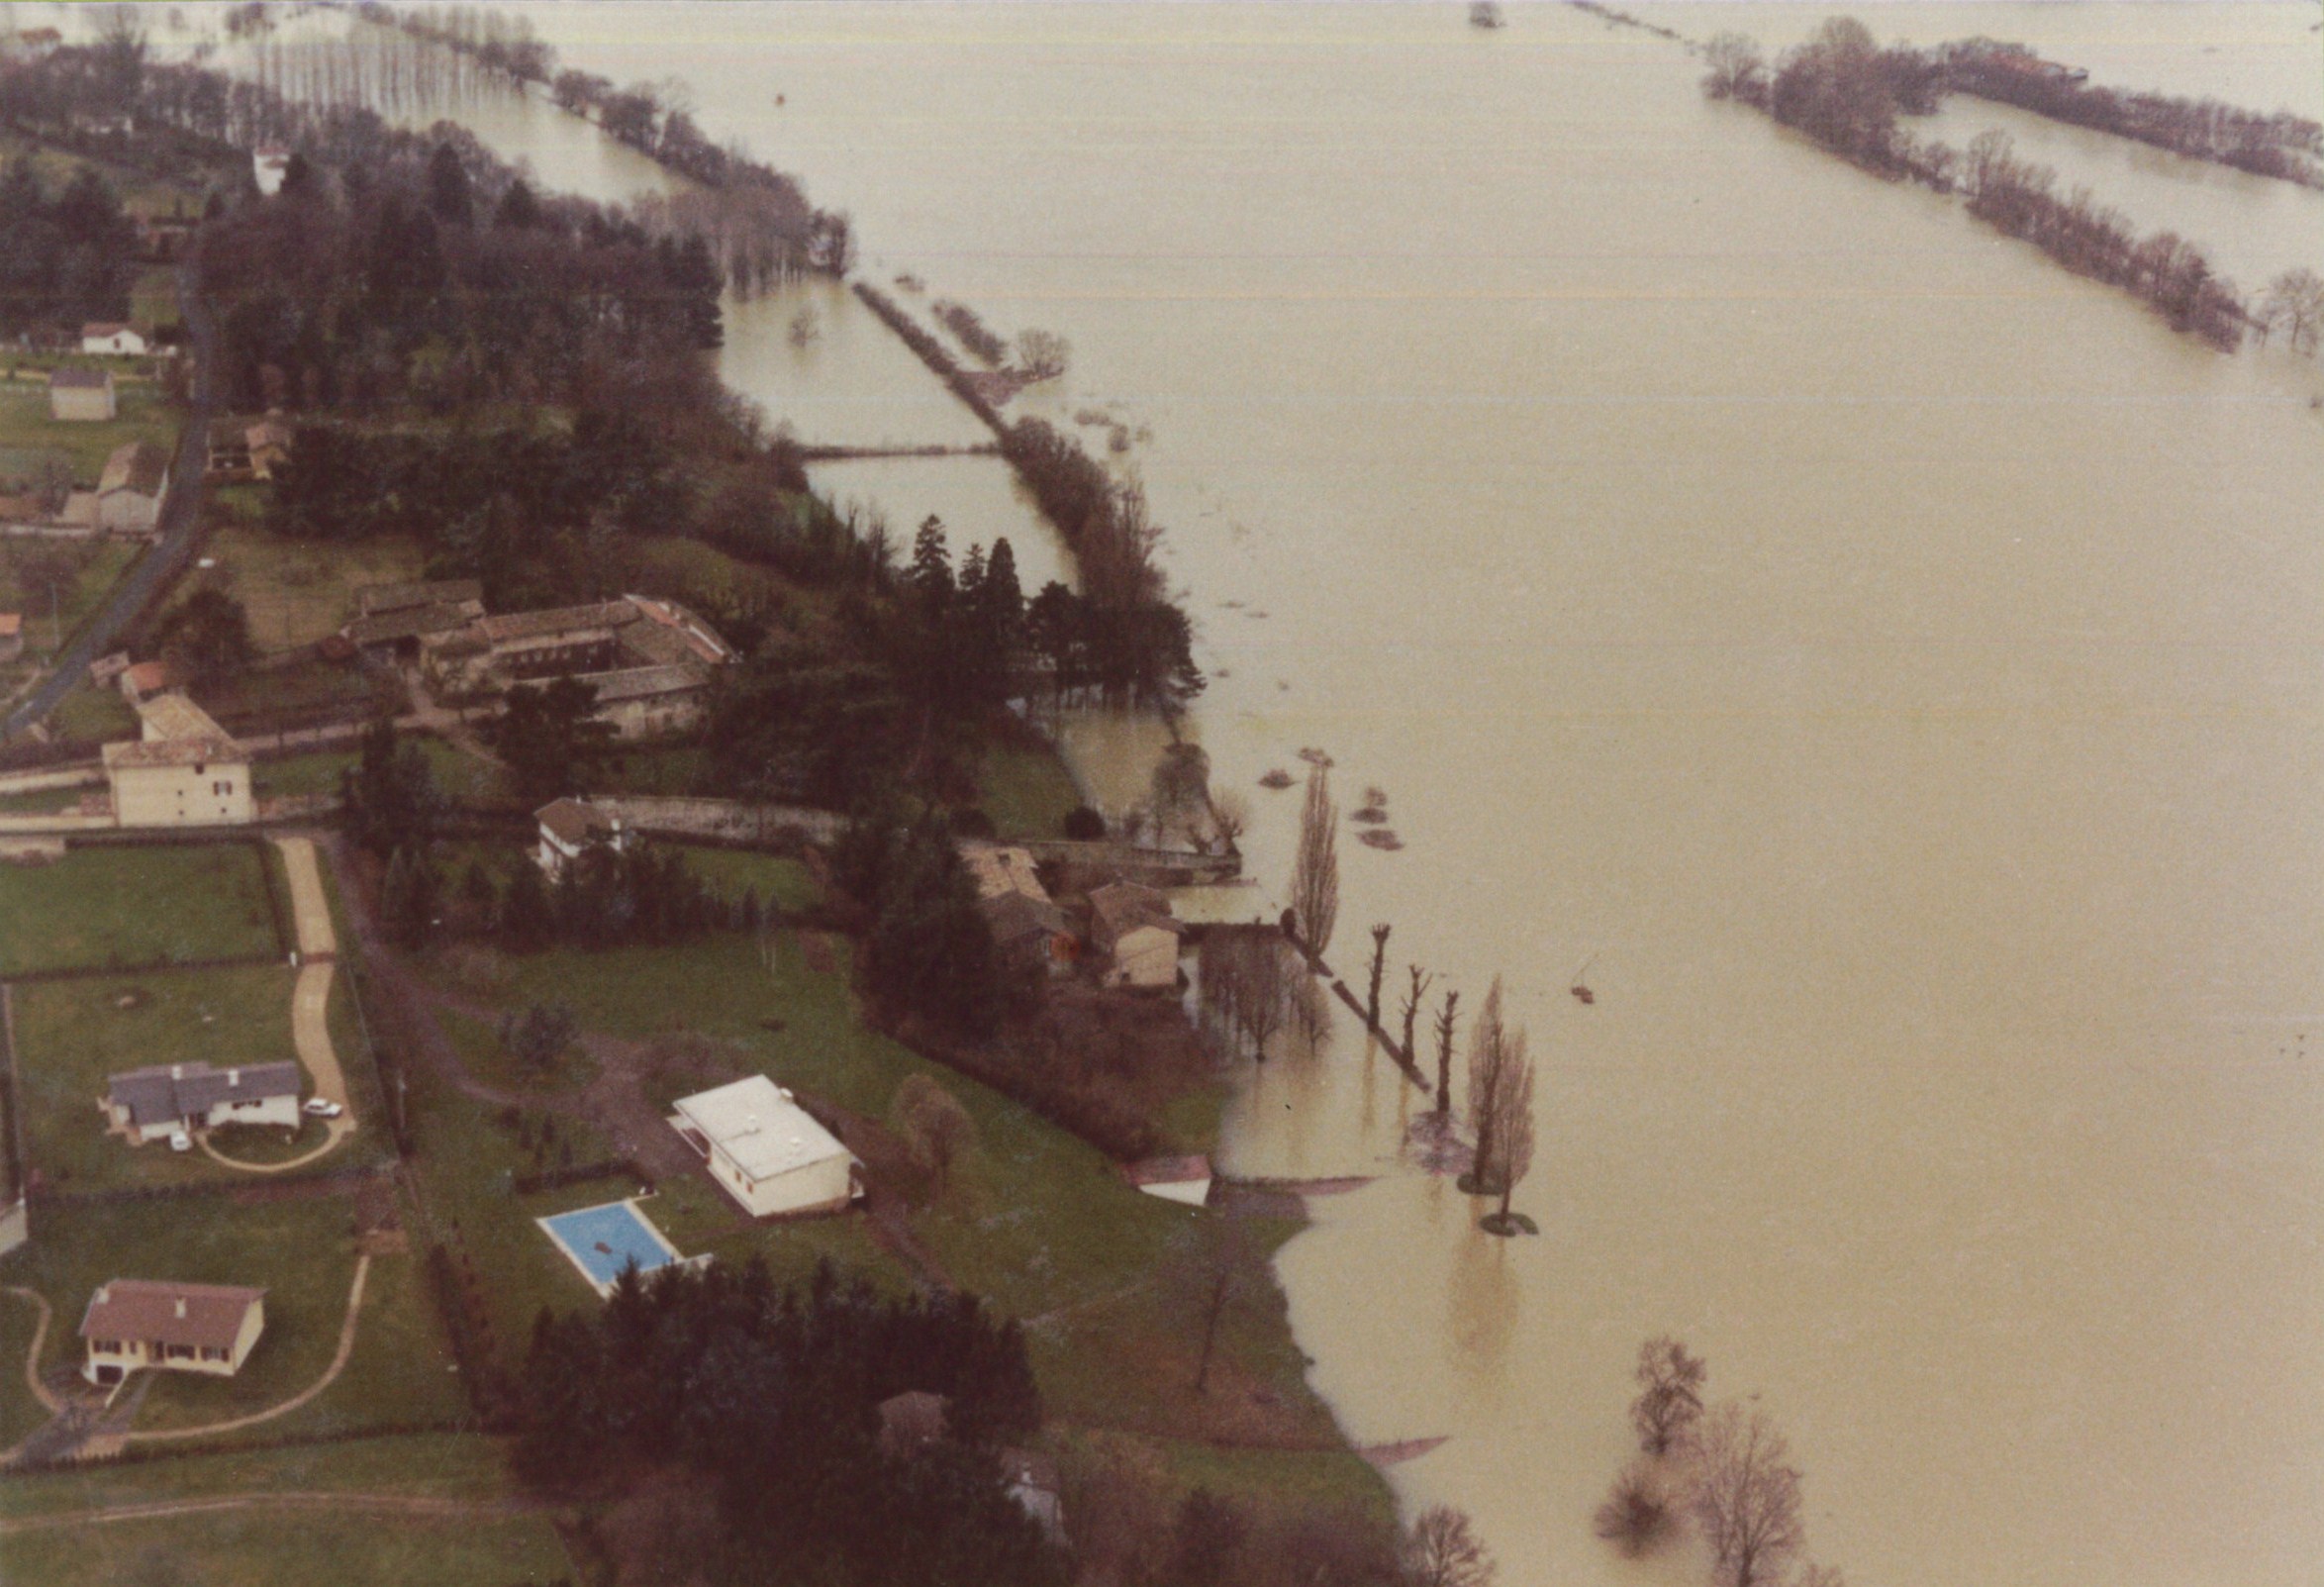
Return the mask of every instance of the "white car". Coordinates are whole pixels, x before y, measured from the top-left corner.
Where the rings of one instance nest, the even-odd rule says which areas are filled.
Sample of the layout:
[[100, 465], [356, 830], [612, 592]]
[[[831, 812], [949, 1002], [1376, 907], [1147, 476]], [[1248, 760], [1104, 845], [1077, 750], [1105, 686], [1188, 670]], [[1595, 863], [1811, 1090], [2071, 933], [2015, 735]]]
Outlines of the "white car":
[[343, 1111], [341, 1104], [322, 1097], [312, 1097], [303, 1104], [303, 1111], [309, 1116], [325, 1119], [332, 1119], [339, 1117]]
[[175, 1152], [189, 1151], [194, 1143], [189, 1133], [181, 1130], [172, 1132], [168, 1138], [169, 1148]]

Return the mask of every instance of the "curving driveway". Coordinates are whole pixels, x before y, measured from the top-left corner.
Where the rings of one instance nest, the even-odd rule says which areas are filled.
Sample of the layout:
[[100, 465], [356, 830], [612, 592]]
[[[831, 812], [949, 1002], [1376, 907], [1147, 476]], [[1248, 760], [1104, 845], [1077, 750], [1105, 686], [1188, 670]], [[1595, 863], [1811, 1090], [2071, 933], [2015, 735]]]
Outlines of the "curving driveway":
[[278, 1173], [306, 1165], [336, 1149], [357, 1128], [343, 1074], [328, 1026], [329, 999], [336, 970], [336, 937], [312, 840], [301, 837], [276, 837], [272, 840], [282, 854], [292, 898], [300, 967], [292, 999], [293, 1040], [299, 1058], [313, 1079], [316, 1095], [341, 1105], [341, 1115], [327, 1122], [327, 1139], [314, 1149], [282, 1162], [253, 1163], [219, 1153], [205, 1136], [200, 1143], [211, 1157], [241, 1171], [265, 1174]]

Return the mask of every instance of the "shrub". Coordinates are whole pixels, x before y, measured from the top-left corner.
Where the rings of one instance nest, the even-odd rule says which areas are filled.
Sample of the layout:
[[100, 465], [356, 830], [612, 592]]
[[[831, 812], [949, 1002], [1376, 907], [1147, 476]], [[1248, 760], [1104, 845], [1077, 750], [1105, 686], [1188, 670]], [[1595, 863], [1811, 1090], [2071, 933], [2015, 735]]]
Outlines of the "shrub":
[[1107, 835], [1107, 827], [1103, 816], [1087, 805], [1081, 805], [1068, 812], [1063, 821], [1063, 834], [1068, 840], [1091, 842], [1104, 840]]

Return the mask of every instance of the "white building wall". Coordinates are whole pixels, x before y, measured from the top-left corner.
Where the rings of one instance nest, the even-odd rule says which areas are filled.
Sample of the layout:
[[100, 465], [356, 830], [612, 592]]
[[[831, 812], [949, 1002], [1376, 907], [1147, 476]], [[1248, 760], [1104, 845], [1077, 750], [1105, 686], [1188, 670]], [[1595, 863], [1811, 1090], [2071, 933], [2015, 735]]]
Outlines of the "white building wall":
[[123, 533], [145, 533], [151, 531], [157, 521], [159, 504], [158, 498], [150, 498], [125, 487], [100, 494], [98, 501], [99, 525], [106, 530]]
[[52, 419], [61, 422], [109, 422], [117, 417], [116, 393], [111, 389], [102, 387], [89, 388], [60, 387], [51, 389], [50, 397]]
[[1116, 940], [1114, 950], [1114, 965], [1105, 978], [1108, 985], [1145, 988], [1175, 986], [1178, 974], [1179, 937], [1175, 934], [1157, 927], [1141, 926], [1124, 933]]
[[711, 1164], [715, 1175], [754, 1217], [840, 1209], [848, 1205], [853, 1193], [852, 1158], [844, 1152], [762, 1180], [751, 1180], [731, 1160], [722, 1147], [714, 1147]]
[[286, 1095], [241, 1102], [231, 1100], [223, 1101], [212, 1107], [204, 1121], [205, 1128], [216, 1128], [229, 1124], [286, 1127], [296, 1129], [301, 1124], [300, 1099]]

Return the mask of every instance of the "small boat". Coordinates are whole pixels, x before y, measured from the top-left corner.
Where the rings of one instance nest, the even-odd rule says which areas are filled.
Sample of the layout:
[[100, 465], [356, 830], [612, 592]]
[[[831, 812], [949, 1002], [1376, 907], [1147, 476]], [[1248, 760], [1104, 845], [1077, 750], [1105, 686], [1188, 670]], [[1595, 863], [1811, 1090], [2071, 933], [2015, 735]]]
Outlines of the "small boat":
[[1595, 993], [1586, 981], [1587, 972], [1597, 955], [1593, 954], [1576, 973], [1570, 989], [1571, 995], [1580, 1003], [1586, 1006], [1595, 1005]]
[[1469, 20], [1472, 27], [1488, 30], [1505, 27], [1505, 21], [1498, 4], [1493, 0], [1477, 0], [1470, 8]]

